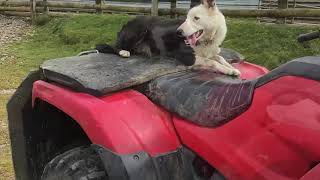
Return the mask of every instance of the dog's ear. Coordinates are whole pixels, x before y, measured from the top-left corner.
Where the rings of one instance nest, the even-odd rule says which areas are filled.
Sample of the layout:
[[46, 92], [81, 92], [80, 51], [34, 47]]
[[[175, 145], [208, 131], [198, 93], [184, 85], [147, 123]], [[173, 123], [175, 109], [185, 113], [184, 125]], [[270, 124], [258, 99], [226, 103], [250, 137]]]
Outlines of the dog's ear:
[[213, 8], [216, 4], [216, 0], [201, 0], [201, 2], [205, 7], [209, 8]]

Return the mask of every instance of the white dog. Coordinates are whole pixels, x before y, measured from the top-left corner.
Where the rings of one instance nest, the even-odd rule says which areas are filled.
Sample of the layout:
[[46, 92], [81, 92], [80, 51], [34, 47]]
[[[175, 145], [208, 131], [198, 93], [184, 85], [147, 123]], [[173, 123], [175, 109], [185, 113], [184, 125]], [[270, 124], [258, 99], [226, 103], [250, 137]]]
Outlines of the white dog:
[[241, 72], [235, 68], [226, 61], [223, 57], [219, 56], [220, 50], [219, 46], [221, 45], [225, 38], [227, 32], [227, 28], [225, 18], [223, 14], [219, 10], [216, 4], [216, 0], [203, 0], [201, 4], [190, 9], [187, 15], [187, 19], [185, 21], [177, 30], [178, 33], [186, 38], [185, 42], [193, 48], [195, 52], [196, 60], [194, 65], [195, 67], [199, 66], [202, 68], [206, 68], [210, 67], [223, 74], [239, 76]]
[[143, 55], [148, 57], [159, 56], [165, 56], [173, 58], [181, 62], [185, 65], [194, 68], [198, 67], [207, 69], [209, 68], [224, 74], [239, 76], [240, 72], [228, 63], [223, 57], [219, 56], [220, 51], [219, 47], [225, 38], [227, 30], [225, 18], [216, 5], [215, 0], [203, 0], [201, 5], [191, 8], [188, 13], [186, 20], [178, 19], [166, 19], [159, 17], [142, 16], [134, 18], [124, 25], [118, 34], [115, 45], [111, 45], [105, 44], [96, 46], [99, 52], [119, 54], [122, 57], [130, 57], [131, 54]]

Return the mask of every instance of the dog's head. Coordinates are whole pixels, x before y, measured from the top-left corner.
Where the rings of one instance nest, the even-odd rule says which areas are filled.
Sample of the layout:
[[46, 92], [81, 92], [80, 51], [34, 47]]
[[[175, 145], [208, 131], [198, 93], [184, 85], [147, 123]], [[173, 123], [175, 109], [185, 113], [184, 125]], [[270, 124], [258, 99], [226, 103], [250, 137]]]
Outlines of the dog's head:
[[184, 23], [179, 26], [177, 30], [177, 35], [185, 37], [186, 41], [185, 39], [186, 44], [192, 46], [190, 47], [195, 47], [198, 43], [200, 41], [206, 39], [211, 36], [212, 31], [214, 27], [213, 17], [217, 11], [219, 11], [216, 6], [216, 0], [202, 0], [201, 4], [190, 9], [187, 15], [187, 18]]

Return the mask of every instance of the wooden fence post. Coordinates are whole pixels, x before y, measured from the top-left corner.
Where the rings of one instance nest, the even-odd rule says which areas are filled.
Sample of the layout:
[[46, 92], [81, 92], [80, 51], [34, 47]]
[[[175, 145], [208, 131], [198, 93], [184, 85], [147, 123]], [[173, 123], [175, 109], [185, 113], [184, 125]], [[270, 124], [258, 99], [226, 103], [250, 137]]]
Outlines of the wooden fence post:
[[152, 4], [151, 13], [152, 16], [158, 16], [158, 5], [159, 1], [157, 0], [152, 0]]
[[280, 9], [284, 9], [288, 8], [288, 0], [278, 0], [278, 8]]
[[191, 0], [190, 7], [191, 8], [200, 4], [200, 0]]
[[31, 19], [32, 24], [36, 23], [35, 22], [36, 14], [36, 0], [30, 0], [30, 5]]
[[[296, 4], [297, 6], [296, 1], [297, 0], [293, 0], [293, 7], [291, 8], [296, 8]], [[291, 19], [291, 23], [293, 24], [295, 20], [295, 18], [293, 16]]]
[[102, 4], [102, 0], [95, 0], [96, 8], [96, 13], [98, 14], [102, 14], [102, 7], [101, 9]]
[[[278, 0], [278, 9], [287, 9], [288, 7], [288, 0]], [[277, 20], [279, 24], [280, 23], [284, 23], [285, 25], [286, 21], [286, 18], [282, 18]]]
[[177, 0], [171, 0], [171, 8], [170, 6], [171, 14], [171, 18], [175, 18], [176, 16], [176, 10], [177, 4]]
[[48, 8], [48, 4], [47, 0], [43, 0], [44, 12], [44, 14], [48, 14], [49, 10]]

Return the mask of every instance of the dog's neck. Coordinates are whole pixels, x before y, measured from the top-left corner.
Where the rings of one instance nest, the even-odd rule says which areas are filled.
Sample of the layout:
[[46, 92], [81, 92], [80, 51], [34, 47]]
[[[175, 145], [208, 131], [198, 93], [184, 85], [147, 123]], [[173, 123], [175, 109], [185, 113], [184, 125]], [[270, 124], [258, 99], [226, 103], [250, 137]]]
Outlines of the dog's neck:
[[204, 38], [205, 39], [198, 41], [198, 46], [211, 46], [209, 45], [213, 44], [214, 38], [215, 33], [214, 32], [210, 32], [202, 38]]
[[215, 52], [216, 47], [213, 47], [214, 43], [213, 44], [213, 40], [207, 40], [199, 42], [199, 44], [192, 49], [195, 51], [195, 55], [198, 56], [206, 58], [211, 58], [217, 54], [219, 52]]
[[198, 42], [198, 46], [207, 46], [212, 44], [213, 43], [213, 39], [209, 39], [201, 41]]
[[[209, 33], [205, 36], [208, 36], [203, 38], [207, 38], [207, 39], [200, 41], [199, 40], [199, 45], [206, 46], [213, 44], [214, 38], [216, 31], [211, 31], [213, 32], [207, 32]], [[214, 8], [213, 6], [211, 12], [215, 14], [216, 13], [221, 13], [216, 4], [214, 4]]]

